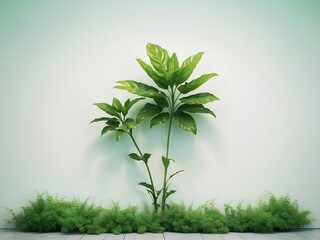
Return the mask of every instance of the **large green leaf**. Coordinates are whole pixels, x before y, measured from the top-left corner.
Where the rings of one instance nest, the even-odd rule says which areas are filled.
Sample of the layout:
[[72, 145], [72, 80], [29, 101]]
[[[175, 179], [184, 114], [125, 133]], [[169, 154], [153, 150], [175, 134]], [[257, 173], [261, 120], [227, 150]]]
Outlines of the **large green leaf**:
[[170, 115], [168, 112], [163, 112], [159, 114], [153, 118], [150, 122], [150, 128], [155, 125], [159, 124], [163, 124], [164, 123], [169, 119]]
[[187, 104], [205, 104], [209, 102], [215, 101], [220, 99], [218, 98], [212, 94], [207, 92], [205, 93], [200, 93], [196, 94], [181, 98], [180, 99], [181, 102]]
[[179, 64], [178, 59], [176, 53], [173, 53], [168, 62], [168, 71], [174, 71], [178, 69], [179, 68]]
[[177, 85], [179, 85], [187, 80], [190, 76], [197, 65], [201, 58], [204, 53], [202, 52], [199, 53], [188, 58], [183, 62], [180, 69], [179, 74], [177, 81]]
[[132, 100], [128, 99], [127, 99], [124, 106], [125, 106], [127, 113], [131, 108], [131, 107], [139, 101], [145, 98], [137, 98]]
[[178, 111], [180, 111], [192, 113], [203, 113], [210, 114], [215, 117], [216, 117], [214, 113], [214, 112], [200, 104], [190, 104], [192, 105], [186, 104], [184, 104], [180, 106], [177, 110]]
[[177, 76], [178, 76], [179, 68], [179, 63], [177, 58], [176, 53], [173, 53], [168, 62], [168, 70], [165, 75], [165, 78], [168, 83], [171, 87], [175, 85]]
[[179, 86], [178, 89], [181, 93], [185, 94], [196, 89], [206, 82], [211, 78], [218, 75], [216, 73], [213, 73], [209, 74], [205, 74], [198, 78], [191, 81], [192, 82], [184, 83], [184, 84]]
[[114, 127], [118, 127], [120, 124], [119, 120], [116, 118], [109, 118], [107, 122], [106, 123], [111, 126]]
[[122, 136], [125, 132], [126, 134], [126, 132], [120, 129], [118, 129], [117, 131], [116, 129], [115, 138], [116, 136], [116, 141], [120, 141], [119, 140]]
[[140, 65], [151, 79], [153, 79], [156, 84], [161, 88], [164, 89], [168, 89], [168, 85], [166, 81], [161, 78], [161, 77], [156, 75], [156, 71], [155, 73], [151, 66], [146, 63], [140, 59], [137, 59], [137, 60]]
[[127, 118], [124, 123], [127, 127], [129, 129], [137, 128], [137, 124], [135, 120], [131, 118]]
[[118, 112], [120, 112], [122, 107], [122, 105], [120, 101], [116, 98], [115, 97], [113, 98], [112, 107]]
[[169, 105], [167, 98], [167, 97], [163, 92], [162, 95], [164, 97], [160, 98], [155, 98], [153, 99], [158, 106], [164, 108], [164, 107], [168, 107]]
[[162, 108], [157, 105], [152, 104], [148, 103], [142, 108], [141, 109], [137, 115], [136, 120], [137, 123], [139, 123], [145, 119], [145, 118], [152, 117], [158, 114], [162, 111]]
[[108, 132], [109, 131], [114, 131], [117, 129], [115, 127], [111, 126], [106, 126], [102, 129], [101, 134], [101, 136]]
[[186, 113], [178, 111], [179, 112], [175, 112], [174, 117], [179, 127], [180, 127], [186, 131], [193, 132], [191, 133], [196, 134], [197, 130], [196, 123], [192, 116]]
[[97, 118], [91, 121], [90, 123], [96, 122], [105, 121], [109, 120], [111, 118], [105, 117], [100, 117], [102, 118]]
[[163, 96], [160, 91], [159, 91], [155, 88], [146, 84], [132, 80], [125, 80], [121, 81], [117, 81], [118, 85], [115, 86], [115, 88], [126, 90], [129, 92], [140, 96], [152, 98], [163, 98]]
[[100, 109], [104, 111], [108, 114], [114, 116], [119, 117], [121, 116], [117, 113], [116, 109], [114, 109], [111, 105], [104, 103], [97, 103], [93, 104], [95, 105], [100, 108]]
[[147, 47], [147, 53], [150, 59], [150, 61], [155, 70], [159, 72], [165, 74], [167, 70], [168, 60], [169, 62], [169, 56], [167, 50], [164, 49], [159, 46], [159, 45], [148, 43], [146, 49]]

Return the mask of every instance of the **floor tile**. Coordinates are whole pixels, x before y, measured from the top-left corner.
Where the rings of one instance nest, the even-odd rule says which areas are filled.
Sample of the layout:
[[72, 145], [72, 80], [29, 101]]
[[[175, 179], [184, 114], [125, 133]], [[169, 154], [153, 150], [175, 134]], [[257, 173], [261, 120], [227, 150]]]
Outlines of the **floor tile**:
[[79, 240], [85, 235], [83, 234], [66, 234], [65, 237], [66, 237], [65, 240]]
[[138, 236], [143, 234], [129, 233], [125, 235], [125, 240], [137, 240], [140, 238], [137, 238], [137, 234]]
[[108, 234], [105, 239], [106, 240], [124, 240], [125, 238], [125, 234], [116, 235], [114, 234]]
[[204, 240], [224, 240], [222, 236], [224, 235], [218, 234], [201, 234], [201, 235], [203, 239]]
[[276, 235], [280, 236], [282, 239], [287, 240], [303, 240], [304, 238], [300, 236], [295, 233], [291, 232], [289, 233], [285, 232], [287, 233], [276, 233]]
[[201, 236], [201, 234], [197, 233], [193, 233], [185, 234], [181, 233], [165, 232], [164, 234], [165, 240], [203, 240]]
[[227, 234], [222, 235], [224, 240], [244, 240], [243, 237], [242, 239], [238, 233], [229, 233]]
[[320, 238], [320, 229], [312, 229], [311, 231], [310, 229], [310, 234], [316, 237]]
[[164, 240], [164, 234], [162, 233], [146, 233], [142, 234], [136, 234], [136, 239], [139, 240], [150, 240], [148, 239], [157, 240]]
[[83, 240], [105, 240], [108, 234], [107, 234], [91, 235], [87, 234], [85, 235], [80, 239]]
[[295, 233], [303, 238], [303, 239], [308, 240], [318, 240], [320, 239], [320, 235], [318, 238], [317, 236], [312, 234], [310, 231], [299, 231], [295, 232]]
[[238, 235], [240, 236], [245, 240], [269, 240], [269, 238], [263, 234], [251, 233], [242, 233]]

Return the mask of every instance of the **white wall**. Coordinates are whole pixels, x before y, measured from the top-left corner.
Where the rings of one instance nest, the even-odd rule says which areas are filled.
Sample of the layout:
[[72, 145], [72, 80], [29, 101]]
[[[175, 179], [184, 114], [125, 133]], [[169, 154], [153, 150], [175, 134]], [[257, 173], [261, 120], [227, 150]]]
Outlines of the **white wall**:
[[[213, 92], [222, 100], [210, 105], [217, 115], [216, 119], [206, 116], [197, 116], [198, 132], [197, 137], [174, 127], [172, 155], [176, 160], [176, 169], [187, 170], [173, 181], [178, 191], [172, 200], [197, 204], [214, 198], [220, 208], [225, 201], [237, 203], [243, 200], [255, 202], [269, 191], [277, 195], [291, 194], [292, 199], [297, 199], [301, 207], [312, 211], [314, 220], [313, 227], [320, 227], [319, 187], [320, 151], [319, 145], [320, 137], [320, 70], [319, 66], [320, 58], [320, 2], [316, 0], [226, 1], [146, 1], [35, 1], [1, 0], [0, 5], [0, 157], [0, 227], [10, 226], [2, 220], [10, 217], [4, 207], [18, 209], [36, 196], [36, 192], [47, 192], [70, 198], [74, 196], [84, 199], [91, 196], [98, 203], [108, 206], [112, 198], [123, 206], [149, 200], [143, 189], [135, 185], [146, 178], [143, 167], [128, 159], [127, 154], [134, 149], [130, 141], [123, 138], [118, 144], [112, 136], [99, 137], [100, 124], [89, 125], [90, 120], [102, 114], [91, 104], [102, 101], [110, 102], [114, 96], [124, 99], [131, 95], [112, 88], [117, 79], [149, 80], [135, 61], [136, 57], [146, 59], [145, 46], [147, 42], [160, 44], [171, 52], [176, 51], [180, 60], [201, 50], [206, 52], [193, 76], [198, 76], [203, 73], [216, 72], [220, 75], [201, 89]], [[162, 174], [159, 158], [164, 148], [165, 138], [165, 128], [159, 125], [149, 132], [144, 124], [137, 137], [146, 151], [153, 152], [152, 166], [160, 186]]]

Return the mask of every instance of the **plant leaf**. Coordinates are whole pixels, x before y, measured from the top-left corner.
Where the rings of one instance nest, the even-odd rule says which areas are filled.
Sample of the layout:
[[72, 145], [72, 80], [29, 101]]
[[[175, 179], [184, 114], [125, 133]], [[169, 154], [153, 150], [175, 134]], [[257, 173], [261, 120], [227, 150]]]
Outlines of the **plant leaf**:
[[137, 185], [140, 185], [146, 187], [146, 188], [151, 190], [152, 192], [153, 190], [153, 189], [152, 185], [145, 182], [141, 182]]
[[177, 75], [179, 72], [179, 63], [177, 58], [176, 53], [173, 53], [171, 57], [168, 62], [168, 70], [165, 75], [165, 78], [167, 82], [168, 82], [171, 87], [175, 85], [176, 81]]
[[149, 157], [150, 159], [151, 154], [147, 153], [146, 152], [143, 156], [143, 159], [145, 163], [148, 163]]
[[148, 43], [146, 49], [147, 47], [147, 55], [149, 56], [151, 64], [157, 72], [165, 74], [167, 70], [167, 68], [169, 57], [167, 50], [164, 49], [159, 46], [159, 45]]
[[209, 74], [205, 74], [196, 79], [192, 80], [191, 82], [185, 83], [184, 84], [179, 86], [178, 89], [181, 93], [185, 94], [196, 89], [206, 82], [211, 78], [218, 75], [216, 73], [213, 73]]
[[163, 97], [161, 98], [155, 98], [153, 99], [158, 106], [162, 108], [170, 106], [169, 105], [169, 104], [165, 94], [163, 92]]
[[128, 156], [132, 159], [138, 161], [144, 160], [144, 158], [143, 157], [138, 155], [139, 154], [134, 153], [130, 153]]
[[214, 112], [200, 104], [190, 104], [192, 105], [187, 104], [183, 104], [176, 110], [179, 111], [187, 112], [192, 113], [203, 113], [210, 114], [215, 117], [217, 116], [214, 113]]
[[181, 98], [180, 99], [181, 102], [187, 104], [205, 104], [209, 102], [216, 101], [214, 100], [219, 100], [219, 98], [210, 93], [204, 92], [206, 93], [200, 93]]
[[152, 104], [148, 103], [142, 108], [141, 109], [137, 115], [136, 120], [137, 123], [139, 123], [145, 119], [145, 118], [152, 117], [158, 114], [162, 111], [162, 108], [157, 105]]
[[178, 69], [179, 68], [179, 64], [178, 59], [176, 53], [173, 53], [168, 62], [168, 71], [172, 71], [172, 72]]
[[119, 118], [120, 116], [114, 108], [110, 105], [106, 103], [96, 103], [93, 105], [95, 105], [99, 108], [105, 112], [110, 115], [115, 116]]
[[164, 81], [161, 77], [157, 76], [152, 67], [140, 59], [137, 59], [137, 60], [140, 65], [151, 79], [153, 79], [153, 80], [160, 88], [164, 89], [168, 89], [168, 85], [166, 81]]
[[176, 192], [176, 190], [170, 190], [170, 191], [166, 193], [166, 198], [165, 196], [166, 200], [168, 197]]
[[155, 125], [159, 124], [163, 124], [164, 123], [169, 119], [170, 115], [168, 112], [163, 112], [159, 114], [153, 118], [150, 122], [150, 128]]
[[105, 117], [100, 117], [102, 118], [97, 118], [91, 121], [90, 123], [96, 122], [105, 121], [109, 120], [111, 118]]
[[126, 100], [125, 105], [125, 106], [127, 110], [128, 113], [129, 111], [133, 105], [137, 103], [139, 101], [144, 99], [146, 98], [136, 98], [132, 100], [128, 99]]
[[120, 141], [119, 140], [125, 132], [125, 131], [118, 129], [120, 130], [116, 130], [115, 137], [116, 137], [116, 141]]
[[192, 116], [186, 113], [179, 111], [174, 113], [174, 118], [176, 121], [179, 127], [180, 127], [186, 131], [193, 132], [191, 133], [196, 134], [197, 130], [196, 123]]
[[132, 80], [124, 80], [120, 81], [117, 81], [118, 85], [115, 86], [115, 88], [126, 90], [129, 92], [140, 96], [152, 98], [163, 98], [163, 95], [155, 88], [146, 84]]
[[178, 174], [185, 171], [186, 170], [180, 170], [171, 175], [170, 176], [167, 180], [167, 182], [173, 177]]
[[101, 136], [108, 132], [109, 131], [114, 131], [116, 128], [112, 126], [105, 126], [102, 130], [101, 132]]
[[170, 161], [170, 159], [169, 159], [164, 156], [162, 156], [162, 161], [165, 168], [168, 168]]
[[115, 97], [113, 98], [112, 107], [118, 112], [120, 112], [122, 107], [122, 105], [120, 101], [116, 98]]
[[109, 118], [107, 122], [105, 123], [108, 124], [110, 126], [114, 127], [118, 127], [120, 124], [119, 120], [116, 118]]
[[120, 110], [124, 117], [125, 116], [126, 116], [128, 112], [127, 108], [125, 106], [121, 106], [121, 109]]
[[197, 65], [201, 58], [204, 53], [202, 52], [198, 53], [198, 54], [191, 56], [185, 60], [184, 61], [181, 66], [179, 73], [179, 75], [177, 81], [177, 86], [186, 81], [190, 76]]
[[124, 123], [127, 127], [129, 129], [137, 128], [137, 124], [135, 120], [131, 118], [127, 118]]

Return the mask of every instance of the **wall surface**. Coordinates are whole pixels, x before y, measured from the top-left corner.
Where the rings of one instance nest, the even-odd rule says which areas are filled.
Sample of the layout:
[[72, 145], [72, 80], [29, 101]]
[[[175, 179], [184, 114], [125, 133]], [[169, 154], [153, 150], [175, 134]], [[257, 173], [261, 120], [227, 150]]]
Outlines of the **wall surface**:
[[[100, 139], [101, 124], [88, 124], [92, 119], [103, 115], [92, 103], [99, 102], [111, 102], [114, 95], [122, 100], [132, 95], [113, 88], [116, 80], [133, 79], [148, 82], [148, 78], [134, 59], [138, 57], [147, 60], [145, 46], [148, 42], [160, 44], [171, 53], [176, 51], [180, 60], [201, 51], [206, 52], [192, 77], [215, 71], [218, 75], [198, 90], [214, 92], [221, 100], [210, 105], [217, 115], [216, 119], [206, 115], [196, 116], [198, 123], [198, 132], [196, 136], [182, 131], [175, 126], [173, 130], [171, 154], [176, 160], [175, 169], [187, 170], [175, 178], [173, 185], [178, 191], [171, 200], [197, 205], [214, 198], [219, 208], [226, 202], [237, 203], [244, 200], [254, 203], [269, 192], [279, 195], [290, 194], [292, 199], [297, 199], [302, 209], [312, 210], [315, 221], [311, 227], [320, 227], [320, 194], [319, 190], [320, 174], [320, 107], [320, 43], [320, 1], [278, 0], [178, 1], [98, 1], [0, 0], [0, 227], [11, 227], [4, 220], [9, 218], [6, 207], [18, 210], [38, 193], [46, 192], [67, 198], [78, 197], [83, 200], [89, 197], [108, 207], [112, 200], [120, 202], [121, 206], [149, 201], [147, 194], [135, 184], [147, 178], [142, 166], [128, 158], [127, 154], [135, 149], [126, 137], [117, 142], [111, 134]], [[162, 175], [162, 168], [159, 157], [163, 154], [166, 136], [166, 126], [156, 126], [150, 132], [146, 123], [142, 125], [136, 136], [145, 150], [152, 153], [151, 166], [157, 179], [156, 184], [160, 186]]]

